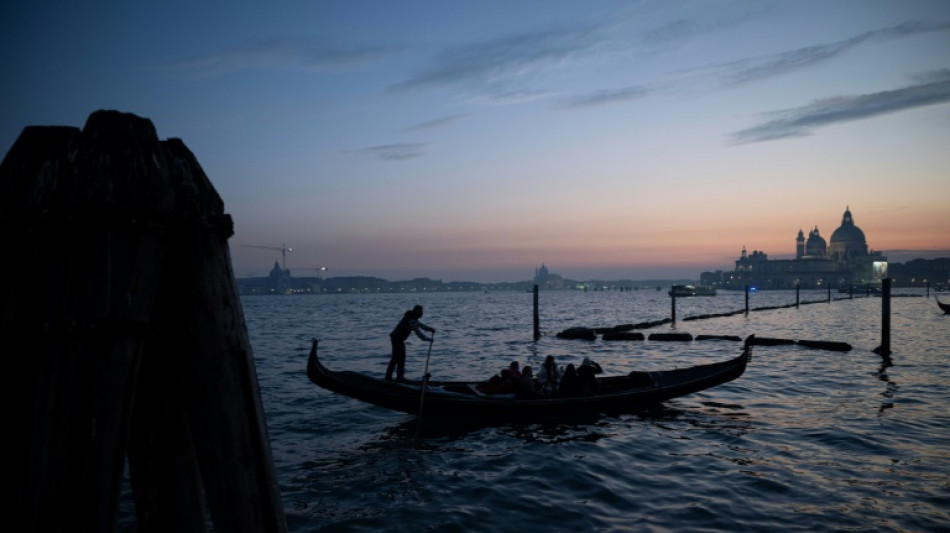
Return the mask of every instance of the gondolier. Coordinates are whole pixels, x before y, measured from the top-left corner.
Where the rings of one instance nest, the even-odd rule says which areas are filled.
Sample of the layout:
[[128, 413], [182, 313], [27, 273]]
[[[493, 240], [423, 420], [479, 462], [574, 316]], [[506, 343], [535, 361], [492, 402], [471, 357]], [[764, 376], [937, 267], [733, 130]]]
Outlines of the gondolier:
[[401, 320], [390, 334], [392, 349], [392, 353], [385, 377], [390, 382], [395, 368], [397, 381], [405, 381], [404, 373], [406, 354], [405, 341], [413, 331], [421, 339], [428, 342], [432, 342], [433, 338], [423, 335], [422, 330], [434, 333], [435, 329], [418, 321], [423, 315], [423, 307], [417, 304], [413, 309], [405, 312]]

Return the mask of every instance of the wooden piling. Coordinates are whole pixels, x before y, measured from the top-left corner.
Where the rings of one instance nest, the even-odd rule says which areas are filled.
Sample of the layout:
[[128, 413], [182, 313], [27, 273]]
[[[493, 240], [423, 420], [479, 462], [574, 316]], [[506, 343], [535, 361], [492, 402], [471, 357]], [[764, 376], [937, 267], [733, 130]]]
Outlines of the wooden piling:
[[672, 324], [675, 328], [676, 320], [676, 296], [675, 291], [673, 287], [671, 287], [670, 296], [671, 294], [671, 318]]
[[748, 315], [750, 310], [749, 303], [749, 299], [750, 289], [749, 284], [745, 285], [745, 314]]
[[533, 339], [536, 341], [540, 339], [540, 331], [539, 308], [539, 287], [536, 283], [533, 287]]
[[890, 300], [891, 296], [891, 278], [884, 278], [882, 281], [882, 324], [880, 354], [883, 356], [890, 356], [891, 352], [890, 347], [890, 334], [891, 322], [890, 318], [891, 304]]
[[795, 290], [796, 296], [796, 301], [795, 305], [796, 309], [800, 308], [800, 284], [796, 282], [796, 292]]
[[206, 508], [217, 531], [286, 531], [251, 350], [226, 245], [233, 226], [221, 200], [193, 155], [179, 139], [160, 141], [150, 120], [112, 111], [93, 112], [83, 128], [27, 127], [0, 164], [0, 236], [29, 260], [0, 262], [0, 278], [10, 280], [0, 307], [0, 355], [5, 367], [0, 386], [0, 413], [5, 421], [9, 456], [8, 484], [21, 488], [4, 518], [26, 531], [114, 531], [123, 472], [127, 458], [139, 531], [205, 531]]

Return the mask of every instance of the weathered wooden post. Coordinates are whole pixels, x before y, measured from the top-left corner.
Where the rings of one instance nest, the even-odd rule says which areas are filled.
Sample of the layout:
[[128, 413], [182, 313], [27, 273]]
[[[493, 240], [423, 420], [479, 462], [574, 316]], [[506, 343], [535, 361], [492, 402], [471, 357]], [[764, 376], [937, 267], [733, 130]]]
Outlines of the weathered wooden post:
[[800, 308], [800, 283], [796, 281], [796, 287], [795, 285], [796, 293], [796, 301], [795, 306], [796, 304], [796, 309]]
[[745, 287], [745, 315], [748, 315], [750, 310], [749, 305], [749, 298], [750, 288], [748, 284], [746, 284]]
[[533, 287], [533, 337], [535, 341], [540, 340], [540, 332], [539, 309], [539, 287], [536, 283]]
[[675, 286], [671, 288], [670, 292], [671, 300], [671, 315], [672, 325], [675, 326], [676, 322], [676, 299]]
[[827, 302], [830, 303], [832, 302], [832, 291], [831, 293], [832, 288], [830, 284], [828, 284], [827, 287]]
[[217, 531], [282, 531], [286, 528], [249, 341], [232, 273], [227, 242], [233, 227], [221, 200], [193, 155], [179, 139], [159, 141], [151, 121], [110, 110], [92, 113], [84, 127], [27, 127], [0, 164], [0, 232], [6, 244], [30, 260], [0, 262], [0, 277], [9, 281], [0, 309], [0, 355], [5, 367], [0, 388], [0, 409], [7, 429], [10, 463], [6, 482], [21, 489], [4, 518], [28, 531], [114, 530], [124, 464], [127, 457], [139, 531], [205, 531], [207, 508]]
[[891, 352], [890, 347], [890, 318], [891, 278], [884, 278], [882, 281], [882, 327], [880, 353], [883, 356], [890, 356]]

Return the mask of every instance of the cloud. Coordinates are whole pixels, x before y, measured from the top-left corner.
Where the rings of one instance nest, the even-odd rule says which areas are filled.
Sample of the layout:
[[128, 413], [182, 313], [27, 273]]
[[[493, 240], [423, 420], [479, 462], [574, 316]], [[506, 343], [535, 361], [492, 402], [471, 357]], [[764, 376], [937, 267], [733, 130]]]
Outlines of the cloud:
[[191, 78], [213, 78], [237, 72], [249, 70], [321, 70], [354, 67], [380, 59], [394, 52], [394, 49], [381, 47], [342, 47], [326, 43], [287, 39], [274, 39], [219, 51], [176, 62], [169, 63], [156, 68], [169, 74]]
[[731, 62], [719, 66], [721, 78], [727, 85], [737, 85], [774, 77], [811, 66], [831, 59], [867, 42], [882, 42], [935, 31], [945, 31], [950, 29], [950, 22], [908, 22], [901, 24], [866, 32], [842, 41], [805, 47], [776, 54]]
[[407, 131], [416, 131], [436, 129], [448, 126], [466, 118], [471, 115], [464, 113], [462, 114], [457, 114], [443, 117], [417, 124], [408, 128]]
[[348, 153], [353, 153], [376, 159], [387, 161], [403, 161], [424, 156], [425, 143], [397, 143], [395, 144], [379, 145], [351, 151]]
[[810, 135], [813, 129], [837, 123], [857, 120], [932, 105], [950, 102], [950, 68], [916, 75], [917, 84], [894, 90], [860, 95], [842, 96], [819, 100], [802, 107], [769, 113], [777, 117], [750, 128], [734, 132], [731, 136], [734, 144], [743, 144], [794, 137], [800, 137]]
[[429, 67], [394, 87], [399, 90], [446, 87], [471, 86], [483, 87], [501, 84], [514, 79], [533, 75], [558, 66], [592, 47], [598, 42], [596, 26], [579, 26], [570, 28], [544, 30], [520, 34], [447, 49], [437, 55]]
[[644, 86], [632, 86], [618, 89], [601, 91], [571, 98], [566, 100], [561, 103], [561, 107], [569, 109], [586, 108], [625, 102], [647, 96], [651, 91]]

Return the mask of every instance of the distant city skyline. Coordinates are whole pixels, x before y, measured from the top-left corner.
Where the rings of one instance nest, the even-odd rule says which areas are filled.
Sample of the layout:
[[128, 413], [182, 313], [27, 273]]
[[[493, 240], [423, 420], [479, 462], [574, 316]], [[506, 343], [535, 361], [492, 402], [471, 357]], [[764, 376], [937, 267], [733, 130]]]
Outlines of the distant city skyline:
[[906, 258], [950, 256], [950, 179], [950, 59], [950, 3], [942, 0], [724, 1], [599, 0], [569, 3], [520, 0], [499, 3], [322, 1], [222, 6], [173, 0], [161, 3], [12, 3], [0, 18], [0, 67], [6, 74], [0, 89], [0, 151], [5, 155], [25, 125], [80, 125], [97, 109], [115, 109], [152, 119], [160, 138], [179, 137], [197, 157], [236, 223], [230, 246], [236, 276], [265, 275], [280, 254], [245, 246], [293, 247], [286, 260], [290, 269], [327, 267], [329, 276], [373, 276], [394, 280], [418, 277], [483, 282], [524, 280], [542, 263], [569, 279], [696, 279], [701, 271], [730, 270], [744, 246], [776, 258], [793, 257], [798, 229], [831, 231], [848, 205], [872, 247], [898, 262], [897, 250], [911, 250]]

